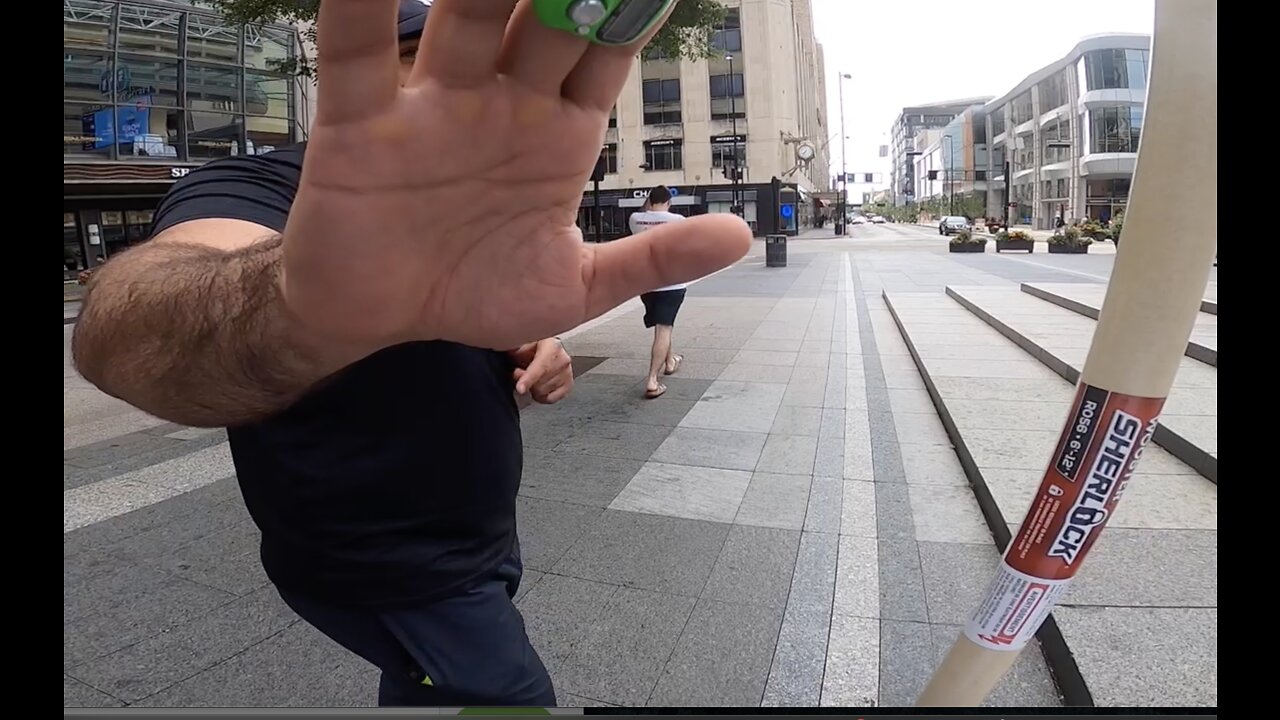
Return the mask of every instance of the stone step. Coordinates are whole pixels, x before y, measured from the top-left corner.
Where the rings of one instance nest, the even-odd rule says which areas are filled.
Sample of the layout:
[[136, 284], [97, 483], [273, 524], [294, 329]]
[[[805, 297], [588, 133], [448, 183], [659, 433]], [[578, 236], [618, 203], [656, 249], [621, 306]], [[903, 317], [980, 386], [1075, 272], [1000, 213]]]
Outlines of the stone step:
[[[1092, 340], [1096, 321], [1013, 288], [967, 287], [947, 286], [946, 293], [979, 318], [983, 320], [1073, 385], [1077, 382]], [[1217, 372], [1215, 367], [1184, 357], [1153, 439], [1159, 445], [1212, 481], [1216, 483], [1217, 395]]]
[[[1106, 291], [1106, 285], [1087, 283], [1021, 283], [1021, 290], [1033, 296], [1095, 320], [1099, 318]], [[1197, 318], [1186, 351], [1187, 356], [1216, 367], [1217, 351], [1217, 313], [1203, 312], [1203, 306], [1211, 301], [1202, 300], [1202, 311]], [[1216, 312], [1216, 302], [1213, 307]]]
[[[1070, 590], [1037, 637], [1068, 705], [1125, 706], [1215, 706], [1217, 702], [1216, 486], [1158, 446], [1147, 451], [1124, 496]], [[1074, 386], [943, 293], [902, 293], [886, 291], [884, 295], [998, 545], [1003, 552], [1023, 518], [1051, 457], [1074, 394]], [[990, 575], [977, 570], [974, 584], [957, 590], [975, 610], [984, 597]]]

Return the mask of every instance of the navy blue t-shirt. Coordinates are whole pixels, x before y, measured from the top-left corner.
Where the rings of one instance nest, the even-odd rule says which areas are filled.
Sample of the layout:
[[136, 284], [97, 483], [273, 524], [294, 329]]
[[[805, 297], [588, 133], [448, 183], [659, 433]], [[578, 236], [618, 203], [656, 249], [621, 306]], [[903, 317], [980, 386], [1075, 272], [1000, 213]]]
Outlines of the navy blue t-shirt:
[[[515, 501], [522, 470], [522, 447], [518, 412], [513, 393], [513, 361], [507, 354], [444, 342], [419, 342], [390, 347], [343, 370], [293, 406], [264, 422], [228, 429], [231, 450], [246, 506], [262, 533], [261, 555], [267, 574], [281, 588], [335, 604], [388, 607], [423, 602], [462, 591], [516, 553]], [[154, 214], [153, 235], [190, 219], [217, 218], [245, 220], [282, 232], [299, 183], [305, 143], [262, 155], [221, 159], [198, 168], [173, 186]]]

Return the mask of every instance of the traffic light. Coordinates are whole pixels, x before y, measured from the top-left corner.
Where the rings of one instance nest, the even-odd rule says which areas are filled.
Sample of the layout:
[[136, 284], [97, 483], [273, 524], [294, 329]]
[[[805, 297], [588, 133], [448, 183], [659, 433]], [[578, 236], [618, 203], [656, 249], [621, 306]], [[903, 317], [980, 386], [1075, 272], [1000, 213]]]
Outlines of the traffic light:
[[606, 160], [603, 155], [597, 160], [590, 179], [593, 182], [599, 182], [604, 179], [606, 172]]
[[740, 167], [726, 166], [723, 169], [723, 176], [730, 181], [741, 180], [743, 176], [742, 170]]

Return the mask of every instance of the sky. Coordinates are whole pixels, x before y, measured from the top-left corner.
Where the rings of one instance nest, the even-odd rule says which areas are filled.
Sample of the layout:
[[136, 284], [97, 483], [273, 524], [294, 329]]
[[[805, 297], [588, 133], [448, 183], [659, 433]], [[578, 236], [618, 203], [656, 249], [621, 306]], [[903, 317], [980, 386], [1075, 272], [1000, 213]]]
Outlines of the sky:
[[890, 144], [890, 127], [904, 106], [979, 96], [1002, 96], [1034, 71], [1064, 56], [1085, 36], [1113, 32], [1151, 34], [1153, 25], [1154, 0], [881, 0], [812, 0], [817, 40], [824, 46], [830, 120], [832, 173], [837, 175], [841, 169], [839, 73], [848, 73], [853, 79], [844, 81], [844, 117], [849, 173], [880, 173], [878, 185], [849, 184], [850, 194], [888, 187], [889, 158], [878, 158], [878, 146]]

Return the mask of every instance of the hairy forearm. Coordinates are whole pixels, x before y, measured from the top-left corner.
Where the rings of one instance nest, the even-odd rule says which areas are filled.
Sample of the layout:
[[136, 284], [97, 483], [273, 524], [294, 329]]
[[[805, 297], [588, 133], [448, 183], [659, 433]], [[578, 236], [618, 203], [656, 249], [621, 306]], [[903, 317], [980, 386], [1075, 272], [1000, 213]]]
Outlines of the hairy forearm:
[[238, 250], [226, 251], [197, 244], [150, 243], [125, 253], [102, 267], [90, 281], [73, 337], [73, 358], [79, 373], [102, 390], [162, 419], [190, 426], [210, 427], [235, 426], [270, 416], [296, 402], [310, 387], [356, 358], [308, 334], [287, 316], [278, 283], [282, 246], [279, 236]]

